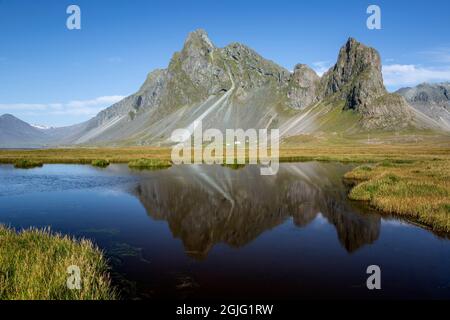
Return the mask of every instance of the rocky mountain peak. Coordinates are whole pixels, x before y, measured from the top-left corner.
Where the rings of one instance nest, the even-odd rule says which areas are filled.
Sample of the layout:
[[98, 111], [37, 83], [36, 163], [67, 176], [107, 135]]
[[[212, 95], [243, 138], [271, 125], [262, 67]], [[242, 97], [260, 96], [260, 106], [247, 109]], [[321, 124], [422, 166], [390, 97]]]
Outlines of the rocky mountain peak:
[[171, 93], [166, 97], [164, 105], [168, 108], [178, 107], [198, 102], [207, 98], [208, 96], [216, 94], [231, 87], [231, 82], [219, 51], [212, 43], [204, 30], [200, 29], [190, 33], [187, 38], [181, 51], [174, 54], [167, 70], [166, 84], [167, 92]]
[[238, 86], [246, 89], [255, 88], [271, 85], [283, 86], [287, 82], [290, 76], [289, 71], [273, 62], [264, 58], [252, 49], [243, 44], [234, 42], [220, 50]]
[[381, 59], [379, 53], [374, 49], [366, 46], [353, 38], [349, 38], [345, 45], [340, 50], [337, 62], [323, 77], [322, 81], [324, 86], [324, 95], [329, 96], [338, 93], [342, 99], [346, 99], [346, 109], [357, 109], [361, 106], [365, 106], [375, 99], [386, 94], [381, 71]]
[[254, 62], [258, 62], [264, 59], [257, 53], [254, 50], [243, 44], [238, 42], [234, 42], [224, 47], [223, 51], [227, 56], [238, 62], [250, 62], [247, 60], [251, 60]]
[[199, 29], [192, 32], [190, 32], [185, 41], [184, 46], [182, 51], [188, 54], [196, 53], [197, 52], [204, 55], [210, 52], [215, 49], [215, 47], [212, 42], [209, 38], [205, 30]]
[[298, 64], [294, 67], [293, 78], [293, 79], [297, 81], [300, 86], [305, 87], [309, 86], [315, 82], [319, 81], [321, 79], [320, 78], [314, 70], [307, 65], [305, 64]]
[[379, 53], [373, 48], [367, 46], [350, 37], [345, 44], [340, 50], [337, 63], [338, 68], [341, 72], [344, 80], [348, 80], [351, 75], [362, 73], [368, 69], [373, 69], [379, 71], [381, 74], [381, 61]]
[[302, 109], [318, 101], [319, 99], [319, 94], [318, 90], [320, 82], [320, 78], [313, 69], [308, 66], [304, 64], [297, 64], [294, 69], [294, 72], [292, 73], [288, 89], [288, 93], [289, 103], [292, 108], [297, 109]]
[[374, 129], [393, 130], [408, 126], [411, 122], [413, 118], [413, 113], [411, 108], [401, 96], [396, 94], [389, 94], [385, 88], [383, 82], [381, 60], [379, 53], [374, 49], [359, 42], [353, 38], [349, 38], [345, 45], [340, 49], [337, 62], [321, 79], [321, 85], [324, 98], [342, 100], [344, 101], [344, 110], [353, 110], [357, 112], [361, 115], [360, 125], [366, 129]]

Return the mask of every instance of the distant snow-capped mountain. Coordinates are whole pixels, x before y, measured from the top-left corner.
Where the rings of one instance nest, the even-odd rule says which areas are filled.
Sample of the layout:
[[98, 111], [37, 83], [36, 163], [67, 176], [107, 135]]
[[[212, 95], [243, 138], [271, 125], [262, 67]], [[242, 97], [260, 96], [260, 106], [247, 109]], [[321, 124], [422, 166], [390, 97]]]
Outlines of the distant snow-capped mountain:
[[55, 127], [50, 126], [35, 124], [29, 124], [33, 127], [38, 129], [45, 130], [53, 129]]

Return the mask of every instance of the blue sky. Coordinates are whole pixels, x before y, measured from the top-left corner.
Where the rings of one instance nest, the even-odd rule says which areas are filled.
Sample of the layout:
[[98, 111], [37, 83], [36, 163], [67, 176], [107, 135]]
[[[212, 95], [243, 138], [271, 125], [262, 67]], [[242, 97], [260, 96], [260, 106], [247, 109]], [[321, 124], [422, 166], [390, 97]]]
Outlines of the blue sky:
[[[181, 48], [188, 32], [200, 28], [205, 29], [214, 43], [220, 47], [236, 41], [247, 44], [263, 56], [291, 70], [296, 63], [305, 63], [322, 72], [336, 61], [338, 50], [350, 36], [376, 48], [382, 56], [385, 82], [390, 91], [425, 81], [437, 82], [450, 79], [450, 0], [410, 1], [364, 1], [360, 0], [332, 1], [263, 1], [233, 1], [169, 1], [43, 0], [0, 0], [0, 114], [11, 113], [30, 123], [58, 126], [71, 124], [86, 120], [119, 99], [136, 91], [144, 80], [148, 72], [156, 68], [166, 67], [173, 53]], [[382, 13], [382, 30], [369, 30], [366, 26], [366, 9], [371, 4], [379, 5]], [[66, 25], [66, 9], [71, 3], [81, 7], [81, 30], [67, 30]]]

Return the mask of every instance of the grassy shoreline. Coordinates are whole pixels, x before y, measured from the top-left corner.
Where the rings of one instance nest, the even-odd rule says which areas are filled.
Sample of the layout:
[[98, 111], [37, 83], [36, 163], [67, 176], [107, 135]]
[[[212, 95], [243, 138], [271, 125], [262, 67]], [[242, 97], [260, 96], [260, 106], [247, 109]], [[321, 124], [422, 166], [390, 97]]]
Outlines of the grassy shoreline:
[[[366, 145], [322, 146], [316, 146], [280, 148], [280, 162], [330, 161], [349, 162], [377, 162], [385, 160], [429, 160], [450, 158], [450, 146], [435, 147], [427, 145]], [[11, 164], [24, 160], [40, 162], [47, 164], [91, 164], [95, 161], [101, 159], [113, 163], [127, 163], [141, 159], [171, 161], [171, 149], [167, 148], [146, 147], [106, 148], [100, 147], [98, 148], [69, 148], [47, 149], [20, 150], [0, 149], [0, 163]]]
[[355, 186], [350, 190], [349, 199], [366, 202], [372, 207], [382, 212], [404, 217], [428, 227], [437, 232], [450, 233], [450, 160], [439, 160], [430, 161], [410, 161], [394, 162], [386, 160], [374, 165], [362, 165], [345, 174], [344, 178], [355, 182]]
[[[117, 299], [117, 294], [110, 281], [108, 273], [108, 266], [102, 252], [88, 240], [76, 240], [69, 237], [51, 233], [47, 230], [28, 229], [18, 232], [0, 225], [0, 300], [112, 300]], [[70, 275], [67, 269], [71, 266], [79, 266], [81, 282], [81, 289], [70, 290], [67, 285], [67, 280]]]
[[161, 169], [168, 168], [172, 166], [171, 162], [167, 160], [157, 159], [147, 159], [143, 158], [141, 159], [133, 160], [128, 163], [129, 168], [131, 169], [140, 170], [144, 170]]

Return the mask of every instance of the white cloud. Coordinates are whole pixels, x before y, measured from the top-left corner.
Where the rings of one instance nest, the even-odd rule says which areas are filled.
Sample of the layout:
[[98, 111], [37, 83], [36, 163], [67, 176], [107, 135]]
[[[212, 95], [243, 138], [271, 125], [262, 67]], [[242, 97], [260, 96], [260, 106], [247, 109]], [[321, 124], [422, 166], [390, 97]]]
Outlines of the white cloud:
[[329, 62], [331, 61], [318, 61], [312, 63], [313, 68], [320, 77], [327, 71], [329, 70], [329, 69], [332, 65], [333, 64]]
[[112, 96], [103, 96], [88, 100], [75, 100], [64, 103], [47, 103], [49, 104], [30, 103], [0, 104], [0, 111], [4, 112], [13, 113], [21, 112], [22, 114], [35, 115], [75, 115], [94, 116], [103, 109], [125, 98], [125, 96], [116, 95]]
[[88, 100], [76, 100], [68, 102], [67, 105], [68, 108], [85, 108], [98, 107], [104, 105], [110, 105], [115, 103], [123, 99], [125, 97], [123, 96], [116, 95], [114, 96], [104, 96], [98, 97], [94, 99]]
[[383, 66], [383, 74], [384, 82], [386, 86], [396, 87], [413, 86], [425, 82], [435, 82], [450, 81], [450, 66], [446, 66], [438, 68], [428, 68], [410, 64], [410, 65], [393, 64], [389, 65]]

